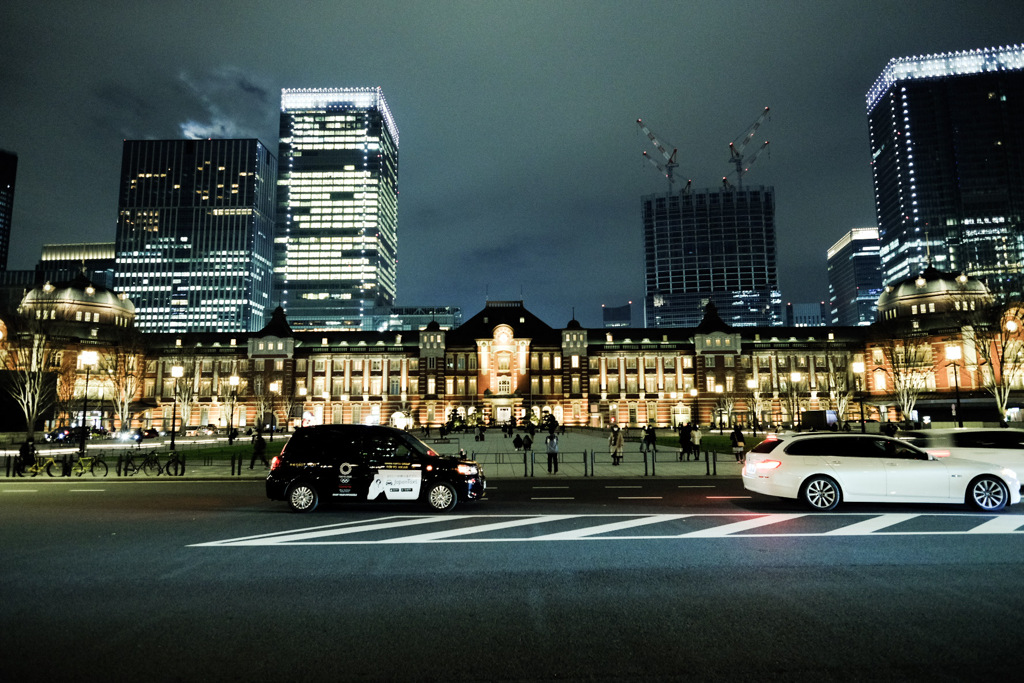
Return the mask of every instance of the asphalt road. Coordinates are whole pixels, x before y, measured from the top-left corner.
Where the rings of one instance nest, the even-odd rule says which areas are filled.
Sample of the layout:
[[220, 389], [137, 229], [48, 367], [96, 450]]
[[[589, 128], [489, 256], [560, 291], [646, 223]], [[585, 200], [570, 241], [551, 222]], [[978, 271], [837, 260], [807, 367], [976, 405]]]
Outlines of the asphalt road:
[[491, 481], [487, 501], [435, 516], [416, 506], [335, 507], [300, 516], [265, 498], [260, 481], [0, 480], [0, 667], [4, 680], [345, 680], [959, 680], [1017, 676], [1024, 647], [1024, 505], [1000, 515], [983, 515], [959, 506], [849, 506], [832, 515], [811, 514], [791, 503], [747, 496], [737, 478], [536, 479]]

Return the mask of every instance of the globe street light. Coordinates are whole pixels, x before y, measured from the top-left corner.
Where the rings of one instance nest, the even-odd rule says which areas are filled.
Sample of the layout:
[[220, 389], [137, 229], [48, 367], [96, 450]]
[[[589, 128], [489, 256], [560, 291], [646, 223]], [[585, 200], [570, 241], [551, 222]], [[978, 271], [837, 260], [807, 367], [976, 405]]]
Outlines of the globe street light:
[[271, 413], [270, 438], [269, 440], [272, 441], [276, 426], [275, 397], [272, 395], [280, 392], [280, 382], [274, 381], [269, 384], [269, 390], [272, 394], [270, 402]]
[[228, 438], [229, 446], [233, 444], [234, 436], [233, 419], [237, 398], [237, 390], [240, 380], [238, 376], [234, 374], [229, 377], [230, 391], [228, 405], [229, 405], [228, 426]]
[[[962, 359], [962, 351], [959, 345], [951, 345], [946, 347], [946, 358], [950, 361], [947, 366], [953, 366], [954, 370], [953, 374], [955, 386], [955, 412], [959, 428], [963, 428], [960, 393], [959, 386], [959, 368], [957, 362]], [[1006, 326], [1009, 329], [1010, 322]]]
[[865, 369], [865, 363], [862, 361], [854, 361], [852, 364], [852, 371], [858, 376], [855, 380], [857, 388], [857, 397], [860, 407], [860, 412], [861, 432], [866, 434], [863, 391], [863, 376]]
[[747, 388], [751, 393], [751, 418], [750, 425], [755, 436], [757, 433], [758, 418], [757, 415], [757, 402], [756, 393], [758, 386], [758, 381], [754, 378], [747, 378], [746, 383]]
[[84, 456], [86, 451], [86, 441], [88, 433], [86, 427], [89, 377], [91, 368], [97, 364], [98, 360], [98, 355], [96, 351], [82, 351], [79, 355], [80, 364], [85, 367], [86, 372], [85, 389], [83, 397], [82, 419], [80, 428], [81, 432], [80, 437], [80, 447], [79, 452], [80, 456]]
[[799, 397], [796, 384], [802, 381], [802, 374], [798, 371], [794, 371], [790, 373], [791, 386], [790, 384], [790, 390], [793, 402], [791, 407], [794, 409], [796, 420], [796, 424], [795, 428], [799, 431], [802, 427], [802, 418], [800, 410]]
[[175, 451], [176, 421], [176, 413], [178, 394], [178, 382], [183, 376], [184, 368], [178, 364], [171, 367], [171, 375], [174, 379], [172, 410], [172, 424], [170, 446], [171, 451]]

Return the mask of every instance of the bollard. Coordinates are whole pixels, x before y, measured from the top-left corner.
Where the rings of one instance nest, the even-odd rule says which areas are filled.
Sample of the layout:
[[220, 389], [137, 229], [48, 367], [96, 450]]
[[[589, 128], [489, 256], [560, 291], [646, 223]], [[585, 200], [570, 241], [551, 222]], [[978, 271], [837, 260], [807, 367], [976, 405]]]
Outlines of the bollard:
[[5, 476], [9, 478], [11, 475], [11, 457], [12, 456], [8, 455], [4, 457], [6, 462], [5, 465], [6, 472]]
[[115, 472], [118, 477], [122, 476], [122, 468], [123, 454], [118, 453], [118, 456], [115, 468]]
[[62, 477], [71, 477], [71, 467], [70, 456], [67, 454], [65, 454], [62, 464]]
[[656, 472], [657, 452], [656, 448], [652, 451], [651, 466], [651, 476], [656, 476]]
[[186, 455], [183, 453], [181, 457], [181, 463], [179, 476], [184, 476], [186, 467]]

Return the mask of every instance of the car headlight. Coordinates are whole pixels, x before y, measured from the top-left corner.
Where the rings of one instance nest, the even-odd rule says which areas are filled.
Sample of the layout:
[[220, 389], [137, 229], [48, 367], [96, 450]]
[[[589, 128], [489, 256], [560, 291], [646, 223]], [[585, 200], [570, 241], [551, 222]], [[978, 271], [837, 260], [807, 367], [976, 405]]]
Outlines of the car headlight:
[[468, 464], [462, 463], [457, 466], [457, 472], [462, 475], [474, 475], [478, 474], [478, 467], [474, 464]]

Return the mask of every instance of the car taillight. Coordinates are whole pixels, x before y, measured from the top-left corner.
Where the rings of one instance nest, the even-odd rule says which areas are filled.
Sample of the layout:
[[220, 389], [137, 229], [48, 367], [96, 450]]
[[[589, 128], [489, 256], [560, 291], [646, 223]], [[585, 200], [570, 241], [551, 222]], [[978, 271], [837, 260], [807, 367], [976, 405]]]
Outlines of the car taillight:
[[270, 466], [270, 469], [273, 470], [277, 469], [283, 462], [281, 456], [273, 456]]
[[773, 470], [781, 466], [781, 461], [775, 460], [764, 460], [756, 463], [756, 468], [759, 470]]

